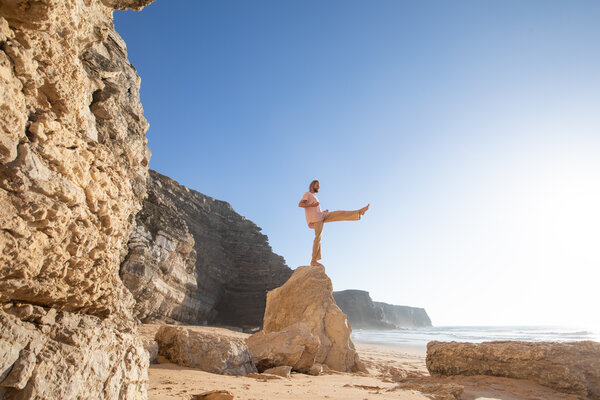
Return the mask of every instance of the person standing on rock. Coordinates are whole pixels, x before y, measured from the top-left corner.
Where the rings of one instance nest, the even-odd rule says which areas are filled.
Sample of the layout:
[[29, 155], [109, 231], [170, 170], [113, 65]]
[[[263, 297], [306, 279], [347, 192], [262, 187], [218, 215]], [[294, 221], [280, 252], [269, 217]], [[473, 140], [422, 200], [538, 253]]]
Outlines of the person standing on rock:
[[361, 216], [370, 208], [370, 203], [358, 210], [352, 211], [335, 211], [329, 212], [329, 210], [321, 211], [320, 204], [316, 195], [320, 188], [320, 182], [314, 179], [309, 186], [309, 191], [304, 194], [298, 206], [304, 208], [308, 227], [315, 230], [315, 237], [312, 252], [311, 266], [323, 266], [317, 261], [321, 259], [321, 241], [323, 226], [324, 223], [338, 221], [351, 221], [360, 220]]

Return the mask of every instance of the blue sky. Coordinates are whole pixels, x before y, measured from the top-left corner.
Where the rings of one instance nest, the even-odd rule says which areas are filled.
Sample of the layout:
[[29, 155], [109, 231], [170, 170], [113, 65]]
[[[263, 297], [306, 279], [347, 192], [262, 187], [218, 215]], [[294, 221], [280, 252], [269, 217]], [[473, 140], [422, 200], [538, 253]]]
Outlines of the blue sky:
[[309, 263], [313, 232], [306, 227], [303, 210], [296, 206], [312, 178], [321, 180], [319, 198], [324, 209], [356, 209], [370, 201], [372, 208], [362, 221], [327, 224], [324, 229], [323, 261], [336, 289], [367, 289], [374, 300], [426, 308], [435, 325], [546, 324], [600, 327], [596, 311], [600, 261], [600, 42], [600, 3], [592, 1], [262, 1], [157, 1], [140, 12], [115, 12], [115, 27], [128, 44], [129, 58], [142, 78], [142, 102], [149, 124], [150, 167], [193, 189], [231, 203], [236, 210], [262, 227], [273, 248], [292, 268]]

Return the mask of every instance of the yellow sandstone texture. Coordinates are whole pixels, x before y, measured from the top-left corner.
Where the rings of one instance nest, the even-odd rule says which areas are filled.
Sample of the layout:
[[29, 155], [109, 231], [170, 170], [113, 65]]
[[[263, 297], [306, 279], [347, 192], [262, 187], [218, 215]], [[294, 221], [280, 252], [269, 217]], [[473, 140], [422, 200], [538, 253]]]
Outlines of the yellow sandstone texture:
[[135, 301], [119, 279], [119, 267], [134, 220], [144, 198], [149, 156], [145, 135], [148, 126], [139, 99], [139, 77], [127, 59], [126, 46], [112, 26], [112, 13], [117, 8], [139, 9], [151, 1], [81, 0], [9, 0], [0, 2], [0, 287], [1, 318], [0, 355], [0, 398], [34, 398], [146, 398], [147, 357], [140, 341], [136, 338], [132, 310]]
[[323, 266], [302, 266], [297, 268], [289, 279], [283, 286], [268, 292], [263, 329], [258, 333], [248, 338], [247, 343], [260, 370], [283, 365], [288, 365], [300, 372], [309, 372], [311, 366], [325, 365], [331, 369], [344, 372], [363, 372], [367, 370], [360, 360], [350, 336], [352, 330], [347, 321], [346, 316], [335, 303], [332, 293], [332, 284]]

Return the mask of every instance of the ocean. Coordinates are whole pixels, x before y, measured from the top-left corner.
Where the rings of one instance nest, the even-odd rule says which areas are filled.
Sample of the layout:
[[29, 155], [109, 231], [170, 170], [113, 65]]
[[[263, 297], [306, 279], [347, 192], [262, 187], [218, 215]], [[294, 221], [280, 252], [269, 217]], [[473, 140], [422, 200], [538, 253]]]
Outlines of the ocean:
[[559, 327], [537, 326], [447, 326], [443, 327], [410, 328], [391, 330], [353, 330], [352, 335], [353, 340], [360, 343], [389, 345], [413, 348], [423, 350], [429, 341], [452, 341], [477, 343], [488, 341], [515, 340], [536, 342], [543, 341], [561, 342], [589, 340], [600, 341], [600, 331], [587, 330]]

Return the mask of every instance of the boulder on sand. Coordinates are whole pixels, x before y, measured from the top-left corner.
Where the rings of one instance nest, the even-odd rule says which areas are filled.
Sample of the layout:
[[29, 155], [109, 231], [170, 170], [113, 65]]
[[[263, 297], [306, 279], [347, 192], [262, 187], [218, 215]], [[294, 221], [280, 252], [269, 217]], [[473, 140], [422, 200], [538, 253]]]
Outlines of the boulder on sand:
[[576, 394], [591, 400], [600, 400], [600, 343], [589, 341], [563, 343], [547, 342], [499, 341], [476, 344], [472, 343], [440, 342], [428, 342], [426, 364], [431, 375], [487, 375], [530, 380], [559, 391]]
[[165, 326], [160, 327], [156, 335], [160, 355], [179, 365], [200, 369], [207, 372], [225, 375], [245, 375], [257, 371], [247, 346], [243, 339], [214, 333], [204, 332], [185, 327]]
[[[263, 354], [264, 349], [259, 349], [256, 344], [265, 342], [267, 337], [272, 341], [278, 340], [282, 343], [290, 343], [290, 332], [296, 330], [301, 333], [304, 329], [298, 324], [303, 324], [314, 338], [318, 344], [315, 352], [308, 343], [304, 343], [305, 349], [302, 353], [303, 361], [311, 357], [314, 351], [314, 360], [311, 364], [324, 364], [334, 371], [351, 372], [367, 371], [364, 365], [360, 360], [350, 337], [351, 328], [345, 315], [336, 304], [332, 294], [332, 284], [323, 267], [319, 266], [303, 266], [296, 269], [288, 281], [283, 286], [268, 292], [265, 312], [263, 330], [246, 340], [257, 364], [264, 363], [272, 367], [277, 366], [276, 358], [260, 359], [259, 354]], [[296, 370], [301, 371], [289, 363], [283, 363], [277, 365], [290, 365]], [[266, 353], [271, 353], [278, 349], [274, 346]], [[302, 363], [302, 372], [307, 371]]]
[[294, 371], [305, 373], [309, 371], [315, 362], [320, 343], [318, 337], [314, 336], [304, 323], [297, 323], [286, 328], [279, 332], [273, 332], [267, 333], [262, 331], [249, 337], [246, 342], [251, 351], [254, 362], [261, 373], [268, 369], [280, 366], [291, 366]]

